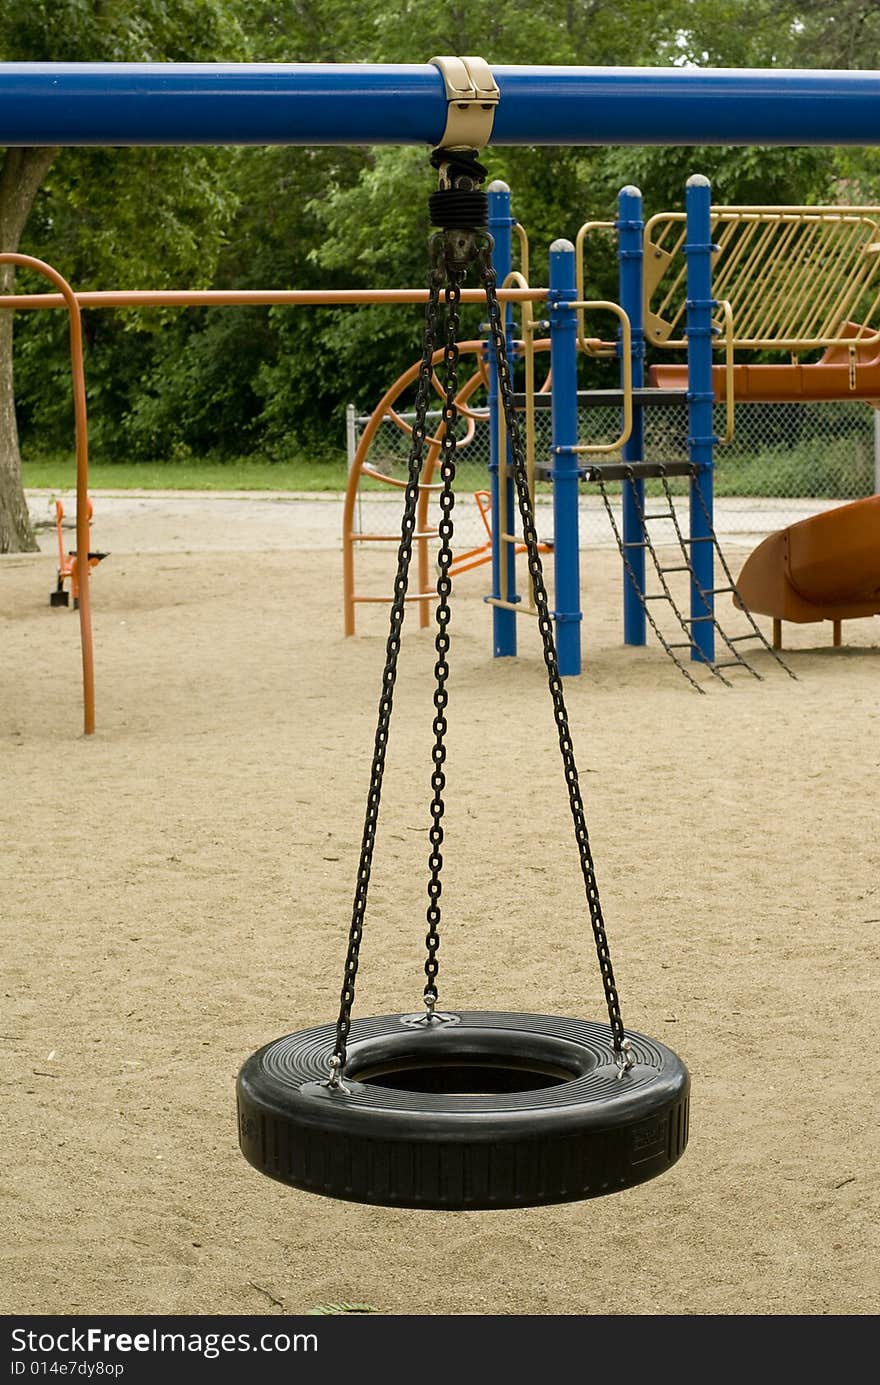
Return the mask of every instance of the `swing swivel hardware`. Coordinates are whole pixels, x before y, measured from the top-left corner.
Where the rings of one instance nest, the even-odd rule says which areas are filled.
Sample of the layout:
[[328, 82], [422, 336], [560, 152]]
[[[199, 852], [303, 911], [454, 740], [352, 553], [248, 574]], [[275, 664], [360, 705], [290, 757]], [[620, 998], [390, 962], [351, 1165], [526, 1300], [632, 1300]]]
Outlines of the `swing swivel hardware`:
[[433, 1027], [442, 1028], [458, 1026], [461, 1022], [461, 1015], [457, 1013], [441, 1011], [435, 1009], [437, 998], [436, 994], [430, 997], [426, 994], [423, 998], [426, 1009], [426, 1014], [414, 1013], [399, 1016], [399, 1023], [409, 1029], [427, 1029]]
[[473, 261], [477, 252], [477, 238], [481, 233], [485, 236], [488, 222], [488, 195], [480, 188], [487, 175], [487, 169], [477, 161], [477, 150], [452, 150], [437, 147], [431, 155], [431, 163], [438, 171], [438, 188], [428, 199], [429, 221], [441, 229], [443, 234], [435, 238], [432, 248], [434, 255], [444, 259], [448, 269], [463, 273]]
[[493, 125], [495, 108], [500, 100], [500, 92], [487, 62], [479, 57], [438, 56], [431, 59], [430, 64], [438, 68], [443, 79], [447, 104], [447, 121], [439, 145], [445, 149], [481, 149], [489, 142]]
[[330, 1070], [330, 1076], [323, 1085], [332, 1091], [340, 1091], [345, 1094], [350, 1094], [350, 1088], [343, 1082], [343, 1061], [339, 1054], [334, 1054], [328, 1061], [328, 1066]]
[[623, 1039], [619, 1048], [615, 1049], [615, 1059], [618, 1068], [617, 1077], [618, 1080], [624, 1078], [629, 1071], [633, 1068], [635, 1060], [631, 1042], [627, 1038]]
[[451, 269], [463, 271], [475, 258], [477, 234], [488, 225], [488, 196], [480, 189], [488, 172], [478, 161], [478, 153], [489, 140], [500, 93], [487, 63], [479, 57], [436, 57], [431, 60], [443, 77], [447, 101], [447, 120], [445, 130], [431, 157], [432, 166], [438, 170], [438, 189], [429, 199], [430, 222], [444, 231], [443, 243], [446, 262]]

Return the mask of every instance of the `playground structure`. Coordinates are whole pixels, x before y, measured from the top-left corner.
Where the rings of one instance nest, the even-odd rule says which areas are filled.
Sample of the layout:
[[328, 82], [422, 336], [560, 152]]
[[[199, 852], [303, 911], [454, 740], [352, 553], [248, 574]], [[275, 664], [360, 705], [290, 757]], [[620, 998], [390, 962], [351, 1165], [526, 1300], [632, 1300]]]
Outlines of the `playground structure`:
[[[82, 323], [82, 310], [155, 307], [286, 305], [352, 307], [374, 302], [423, 304], [427, 297], [426, 289], [372, 290], [299, 290], [103, 291], [76, 293], [55, 268], [31, 256], [12, 252], [0, 254], [0, 263], [11, 263], [39, 273], [50, 280], [59, 292], [0, 295], [0, 310], [67, 310], [70, 316], [70, 351], [76, 437], [76, 553], [89, 552], [91, 508], [88, 496], [88, 429]], [[95, 732], [95, 685], [89, 573], [96, 562], [76, 568], [82, 658], [83, 734], [89, 736]], [[532, 291], [508, 290], [499, 295], [503, 301], [536, 295]], [[464, 301], [476, 301], [479, 296], [474, 290], [463, 291]], [[60, 549], [60, 569], [68, 563]], [[99, 561], [104, 555], [89, 555]]]
[[[714, 292], [722, 299], [711, 326], [725, 340], [728, 364], [711, 368], [714, 400], [725, 399], [731, 416], [736, 401], [775, 402], [857, 399], [880, 407], [880, 332], [877, 327], [880, 304], [880, 207], [718, 207], [711, 217]], [[876, 495], [818, 515], [769, 536], [748, 559], [738, 579], [733, 603], [773, 618], [773, 648], [782, 648], [782, 620], [800, 622], [831, 621], [835, 646], [842, 642], [842, 620], [880, 614], [880, 512]], [[686, 230], [679, 215], [658, 215], [645, 228], [646, 336], [659, 347], [687, 346], [687, 305], [685, 277], [680, 266], [682, 248], [687, 253]], [[652, 387], [676, 389], [687, 381], [680, 366], [653, 365], [648, 375]], [[790, 361], [780, 364], [733, 364], [733, 351], [790, 353]], [[803, 362], [799, 357], [820, 352], [819, 360]]]
[[[361, 143], [435, 145], [443, 136], [453, 96], [434, 62], [410, 65], [322, 64], [287, 65], [6, 63], [0, 78], [0, 122], [5, 146], [192, 144], [346, 144], [355, 136]], [[876, 76], [868, 72], [493, 67], [495, 103], [490, 144], [754, 144], [799, 145], [880, 143], [880, 116], [874, 99]], [[713, 368], [712, 225], [708, 185], [691, 179], [683, 248], [686, 264], [691, 510], [687, 565], [692, 571], [691, 614], [683, 620], [692, 659], [713, 664], [716, 632], [712, 518], [713, 406], [718, 380]], [[581, 313], [574, 280], [574, 249], [559, 242], [547, 291], [508, 289], [503, 300], [548, 301], [553, 364], [553, 482], [555, 518], [556, 619], [562, 672], [580, 672], [580, 621], [577, 570], [577, 488], [582, 477], [601, 482], [612, 474], [579, 464], [574, 318]], [[632, 349], [621, 351], [622, 370], [631, 370], [632, 390], [622, 401], [633, 413], [624, 441], [622, 544], [625, 552], [624, 640], [643, 644], [647, 615], [643, 565], [648, 542], [644, 504], [645, 461], [640, 457], [640, 432], [645, 405], [641, 273], [640, 205], [621, 206], [617, 227], [621, 240], [621, 333], [632, 326]], [[87, 552], [85, 398], [79, 382], [82, 308], [222, 303], [375, 302], [370, 293], [211, 293], [74, 294], [56, 272], [21, 255], [2, 259], [41, 269], [62, 292], [58, 295], [15, 295], [0, 300], [2, 308], [68, 307], [70, 314], [77, 420], [77, 551]], [[515, 653], [515, 616], [523, 608], [514, 587], [516, 541], [504, 522], [512, 510], [512, 481], [496, 461], [492, 470], [494, 654]], [[844, 321], [832, 325], [824, 367], [845, 370], [849, 383], [869, 380], [876, 336], [859, 329], [855, 349]], [[80, 607], [86, 735], [95, 729], [88, 568], [83, 569]], [[733, 325], [728, 314], [725, 395], [729, 405], [757, 390], [758, 366], [735, 367]], [[509, 201], [505, 218], [495, 189], [496, 266], [503, 283], [509, 270]], [[870, 229], [854, 210], [849, 223], [866, 263], [876, 264], [876, 240], [858, 236]], [[385, 301], [420, 302], [425, 295], [407, 290], [382, 296]], [[461, 91], [465, 104], [480, 93]], [[841, 258], [853, 249], [842, 241]]]
[[[728, 638], [716, 615], [714, 597], [728, 593], [737, 607], [773, 616], [773, 648], [781, 647], [781, 619], [793, 619], [791, 600], [777, 610], [764, 583], [757, 589], [747, 564], [743, 578], [756, 600], [743, 600], [715, 537], [713, 521], [714, 403], [724, 403], [726, 443], [734, 437], [736, 403], [880, 399], [880, 332], [871, 327], [880, 306], [880, 213], [872, 207], [711, 207], [707, 181], [694, 177], [687, 186], [688, 211], [657, 214], [643, 228], [639, 190], [623, 189], [616, 222], [589, 222], [580, 229], [575, 247], [558, 241], [551, 252], [550, 337], [537, 339], [531, 304], [524, 308], [520, 332], [510, 332], [510, 350], [525, 358], [525, 391], [516, 398], [524, 410], [531, 491], [536, 477], [553, 482], [556, 615], [562, 672], [580, 673], [580, 598], [577, 482], [597, 483], [624, 562], [624, 642], [643, 645], [648, 622], [677, 663], [681, 647], [714, 670], [745, 663], [736, 643], [761, 636], [753, 622], [750, 634]], [[516, 653], [515, 616], [532, 610], [517, 594], [513, 560], [518, 537], [510, 532], [511, 491], [490, 375], [485, 413], [490, 423], [491, 533], [492, 590], [485, 600], [494, 607], [495, 654]], [[867, 500], [825, 521], [818, 532], [840, 536], [831, 548], [846, 551], [851, 524], [874, 533], [873, 543], [860, 541], [858, 562], [845, 561], [855, 587], [843, 605], [832, 580], [827, 599], [799, 605], [797, 620], [831, 620], [839, 643], [841, 620], [880, 611], [880, 529]], [[399, 484], [370, 465], [371, 450], [382, 418], [400, 418], [391, 406], [415, 372], [410, 370], [378, 403], [360, 439], [351, 470], [343, 524], [345, 632], [354, 633], [356, 604], [381, 599], [355, 590], [354, 555], [357, 545], [393, 536], [359, 532], [354, 523], [355, 503], [362, 477]], [[584, 301], [584, 245], [596, 231], [617, 234], [621, 328], [616, 342], [586, 336], [586, 313], [615, 306]], [[528, 241], [523, 229], [511, 216], [509, 190], [495, 183], [488, 192], [496, 263], [505, 283], [528, 284]], [[650, 461], [644, 446], [644, 414], [648, 408], [688, 408], [688, 462]], [[435, 437], [423, 470], [419, 533], [419, 589], [412, 595], [425, 625], [431, 593], [429, 504], [441, 442]], [[616, 355], [620, 361], [620, 390], [578, 390], [571, 349], [575, 315], [577, 352], [589, 357]], [[620, 406], [622, 432], [614, 442], [590, 445], [577, 442], [592, 407]], [[649, 525], [655, 518], [672, 522], [681, 556], [670, 569], [657, 556]], [[551, 466], [535, 464], [535, 410], [552, 409]], [[690, 526], [680, 522], [667, 481], [673, 475], [690, 476]], [[679, 568], [691, 575], [690, 614], [681, 614], [665, 578]], [[682, 633], [673, 643], [663, 639], [648, 603], [666, 600]], [[688, 352], [688, 364], [651, 365], [644, 385], [646, 346]], [[786, 364], [736, 364], [734, 351], [789, 352]], [[647, 513], [644, 482], [658, 477], [664, 493], [659, 514]], [[538, 392], [534, 382], [534, 354], [549, 349], [551, 366]], [[615, 519], [605, 486], [622, 481], [622, 524]], [[519, 237], [521, 271], [510, 272], [511, 228]], [[660, 590], [646, 591], [646, 554], [653, 560]], [[460, 394], [470, 398], [487, 366], [483, 361]], [[620, 465], [589, 461], [585, 454], [620, 453]], [[731, 658], [715, 661], [716, 634]], [[723, 586], [715, 588], [714, 557], [723, 567]], [[798, 356], [822, 350], [818, 363], [802, 363]], [[464, 454], [474, 431], [470, 427], [458, 443]], [[711, 362], [715, 346], [724, 350], [724, 365]]]
[[[685, 324], [682, 271], [675, 256], [688, 253], [680, 215], [672, 214], [649, 222], [642, 245], [637, 191], [626, 188], [620, 198], [621, 218], [617, 223], [588, 223], [579, 234], [575, 255], [561, 243], [555, 260], [570, 281], [573, 257], [576, 301], [560, 298], [550, 319], [550, 336], [536, 336], [534, 307], [549, 300], [555, 290], [528, 286], [528, 239], [510, 214], [510, 194], [502, 183], [490, 190], [496, 263], [504, 269], [503, 252], [515, 230], [520, 246], [521, 271], [508, 271], [500, 298], [523, 313], [523, 338], [517, 343], [510, 327], [511, 348], [524, 356], [526, 389], [516, 400], [524, 411], [530, 484], [540, 475], [554, 481], [555, 537], [553, 551], [558, 586], [569, 593], [571, 630], [560, 639], [565, 672], [580, 672], [578, 533], [576, 494], [581, 480], [598, 481], [612, 526], [617, 527], [602, 483], [618, 474], [596, 463], [578, 467], [577, 458], [588, 452], [613, 452], [620, 446], [625, 465], [638, 464], [642, 476], [618, 475], [623, 482], [623, 523], [617, 536], [624, 558], [624, 635], [626, 644], [644, 643], [646, 621], [654, 625], [648, 602], [661, 597], [669, 601], [694, 659], [714, 665], [714, 634], [725, 635], [699, 590], [711, 588], [711, 553], [703, 564], [703, 582], [694, 575], [690, 618], [678, 611], [661, 572], [661, 591], [656, 598], [645, 590], [645, 554], [654, 555], [647, 528], [643, 477], [654, 474], [662, 480], [676, 472], [689, 476], [693, 464], [653, 464], [642, 461], [644, 412], [650, 406], [688, 408], [687, 366], [651, 366], [648, 389], [642, 383], [616, 391], [578, 391], [569, 359], [566, 366], [569, 387], [567, 401], [551, 391], [552, 367], [536, 387], [536, 360], [553, 351], [567, 313], [576, 321], [577, 350], [591, 357], [620, 352], [619, 343], [586, 336], [584, 316], [588, 308], [620, 313], [622, 340], [631, 332], [630, 381], [644, 379], [644, 362], [639, 353], [639, 266], [644, 255], [651, 261], [655, 243], [649, 239], [658, 223], [667, 235], [673, 226], [677, 239], [672, 251], [662, 248], [662, 270], [645, 277], [643, 313], [653, 335], [669, 348], [686, 347], [690, 330]], [[827, 313], [810, 337], [782, 336], [779, 349], [824, 349], [818, 364], [711, 366], [714, 400], [724, 400], [730, 420], [736, 403], [756, 397], [760, 402], [841, 397], [871, 399], [880, 386], [877, 376], [878, 335], [846, 319], [834, 338]], [[15, 261], [40, 271], [62, 290], [56, 294], [20, 294], [0, 299], [0, 306], [23, 309], [77, 308], [71, 325], [71, 353], [77, 412], [77, 488], [87, 488], [87, 434], [81, 328], [77, 336], [78, 315], [84, 310], [154, 306], [231, 306], [253, 304], [357, 305], [374, 302], [417, 303], [425, 301], [425, 290], [345, 291], [109, 291], [75, 294], [51, 267], [19, 255]], [[457, 554], [451, 571], [456, 575], [491, 561], [494, 588], [487, 601], [495, 607], [495, 653], [508, 654], [516, 652], [515, 615], [532, 610], [516, 593], [514, 558], [523, 548], [507, 519], [512, 513], [511, 483], [500, 485], [497, 457], [503, 433], [492, 407], [492, 363], [482, 340], [461, 343], [462, 353], [473, 360], [474, 369], [458, 393], [458, 405], [468, 424], [458, 446], [465, 450], [478, 421], [489, 425], [491, 492], [477, 491], [475, 501], [487, 534], [486, 542]], [[361, 438], [346, 498], [343, 541], [345, 633], [354, 633], [354, 605], [359, 601], [386, 603], [387, 596], [354, 594], [354, 553], [356, 544], [395, 541], [395, 532], [364, 534], [354, 527], [354, 505], [362, 478], [399, 487], [403, 484], [370, 466], [370, 450], [382, 419], [391, 419], [404, 435], [410, 426], [393, 406], [418, 372], [413, 366], [380, 400]], [[866, 252], [873, 272], [877, 264], [873, 220], [850, 209], [717, 209], [713, 212], [713, 226], [761, 228], [761, 244], [768, 245], [768, 229], [818, 226], [835, 229], [855, 224], [863, 254], [849, 255], [863, 296], [870, 291], [869, 310], [876, 308], [877, 290], [872, 277], [863, 273]], [[864, 568], [857, 583], [858, 592], [844, 609], [837, 601], [796, 606], [790, 601], [779, 611], [743, 572], [750, 596], [746, 607], [774, 618], [774, 648], [781, 645], [781, 619], [820, 619], [834, 621], [834, 641], [840, 641], [840, 620], [875, 613], [877, 602], [865, 591], [873, 569], [870, 544], [862, 548]], [[630, 304], [635, 331], [623, 309], [601, 302], [583, 307], [584, 244], [590, 232], [617, 231], [620, 247], [621, 297]], [[432, 594], [430, 543], [437, 533], [430, 520], [429, 504], [438, 487], [431, 479], [442, 445], [442, 426], [429, 439], [417, 534], [417, 582], [408, 599], [418, 606], [420, 624], [427, 625]], [[555, 441], [558, 433], [577, 439], [581, 425], [578, 415], [581, 408], [608, 408], [613, 403], [624, 413], [622, 437], [594, 448], [574, 443], [572, 454]], [[685, 568], [689, 565], [688, 545], [700, 539], [700, 527], [711, 529], [709, 480], [705, 475], [701, 486], [692, 483], [691, 517], [696, 527], [688, 536], [675, 524]], [[731, 355], [731, 346], [765, 350], [775, 338], [762, 326], [763, 335], [730, 339], [732, 308], [728, 305], [711, 325]], [[85, 726], [94, 728], [93, 675], [89, 610], [82, 608]], [[552, 414], [552, 452], [557, 458], [555, 470], [537, 467], [535, 420], [541, 409]], [[851, 285], [838, 286], [837, 312], [851, 311], [856, 299]], [[738, 305], [747, 305], [748, 277], [743, 273], [731, 287]], [[490, 390], [489, 407], [473, 410], [467, 402], [478, 389]], [[650, 305], [659, 284], [670, 320], [660, 319]], [[668, 507], [658, 518], [675, 514], [669, 490], [663, 495]], [[725, 639], [734, 667], [745, 662]], [[561, 462], [567, 455], [575, 459], [574, 476]], [[59, 579], [69, 564], [59, 548]], [[76, 508], [86, 516], [87, 552], [90, 504]], [[748, 266], [739, 238], [737, 260]], [[475, 301], [476, 290], [464, 290], [464, 301]], [[724, 585], [728, 590], [736, 584], [727, 570]], [[670, 266], [678, 272], [669, 289]], [[74, 603], [84, 582], [78, 579]], [[625, 239], [635, 230], [635, 245]], [[784, 263], [791, 264], [791, 245]], [[85, 690], [91, 682], [91, 704]]]

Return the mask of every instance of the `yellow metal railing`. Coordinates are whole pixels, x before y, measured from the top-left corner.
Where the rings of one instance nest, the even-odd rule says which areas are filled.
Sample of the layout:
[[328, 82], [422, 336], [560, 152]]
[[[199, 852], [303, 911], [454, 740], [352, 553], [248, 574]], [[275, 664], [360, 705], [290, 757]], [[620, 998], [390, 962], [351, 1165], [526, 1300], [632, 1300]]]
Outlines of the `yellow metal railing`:
[[[522, 332], [525, 393], [525, 438], [526, 468], [529, 492], [533, 504], [535, 489], [535, 411], [534, 336], [535, 326], [531, 302], [523, 304], [521, 328]], [[501, 545], [518, 543], [508, 511], [507, 487], [502, 481], [498, 487], [499, 529], [498, 540]], [[507, 458], [507, 429], [503, 410], [498, 409], [498, 455], [500, 459]], [[493, 604], [511, 605], [507, 584], [507, 565], [503, 562], [499, 565], [500, 581], [500, 598], [493, 598]], [[503, 283], [502, 288], [514, 287], [529, 288], [524, 272], [514, 270], [509, 273]], [[528, 243], [524, 231], [521, 240], [521, 263], [528, 265]], [[530, 607], [515, 607], [523, 613], [535, 613], [533, 601]]]
[[[839, 345], [880, 343], [880, 330], [874, 327], [880, 312], [880, 207], [820, 207], [720, 206], [712, 209], [713, 291], [720, 303], [716, 323], [728, 349], [777, 350], [796, 353]], [[659, 213], [647, 221], [644, 233], [645, 339], [655, 346], [684, 349], [686, 309], [685, 213]], [[721, 301], [726, 301], [736, 325], [730, 341]], [[853, 322], [861, 328], [853, 338]]]
[[[580, 300], [568, 305], [582, 314], [591, 311], [607, 311], [617, 317], [621, 326], [620, 356], [622, 369], [623, 417], [623, 427], [619, 437], [610, 443], [598, 444], [579, 444], [572, 449], [575, 453], [588, 455], [616, 452], [627, 442], [632, 432], [633, 412], [632, 364], [631, 347], [632, 337], [630, 319], [620, 305], [606, 300], [584, 301]], [[618, 343], [607, 343], [613, 350], [616, 355]]]
[[[615, 232], [616, 224], [612, 221], [589, 221], [581, 226], [577, 234], [575, 246], [576, 286], [577, 297], [582, 303], [585, 297], [584, 243], [588, 235], [596, 231]], [[603, 342], [596, 339], [587, 339], [585, 329], [585, 317], [583, 307], [579, 305], [577, 315], [578, 329], [577, 342], [582, 352], [588, 356], [607, 358], [616, 354], [616, 344]]]
[[725, 361], [725, 434], [719, 441], [724, 445], [728, 444], [733, 440], [735, 425], [735, 388], [734, 365], [734, 343], [735, 337], [733, 311], [729, 301], [723, 299], [718, 305], [722, 312], [724, 325]]
[[527, 233], [524, 227], [518, 222], [514, 222], [513, 229], [519, 242], [520, 260], [520, 272], [523, 280], [523, 284], [527, 287], [529, 276], [529, 242]]

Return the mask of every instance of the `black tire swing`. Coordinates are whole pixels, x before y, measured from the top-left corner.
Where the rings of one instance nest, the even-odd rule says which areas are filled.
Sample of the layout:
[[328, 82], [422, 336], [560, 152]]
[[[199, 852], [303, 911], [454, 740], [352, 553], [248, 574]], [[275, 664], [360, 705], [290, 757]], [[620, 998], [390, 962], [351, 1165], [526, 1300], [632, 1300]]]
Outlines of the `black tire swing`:
[[[431, 160], [440, 171], [440, 190], [430, 198], [431, 223], [443, 229], [432, 238], [426, 326], [389, 635], [338, 1022], [284, 1036], [263, 1047], [243, 1064], [237, 1083], [240, 1147], [246, 1159], [263, 1173], [286, 1184], [335, 1198], [390, 1206], [432, 1209], [498, 1209], [589, 1199], [641, 1183], [664, 1172], [682, 1156], [688, 1137], [689, 1075], [683, 1062], [663, 1043], [623, 1029], [570, 736], [512, 386], [487, 225], [486, 171], [471, 152], [436, 150]], [[452, 526], [460, 283], [475, 261], [484, 287], [528, 563], [590, 916], [610, 1023], [550, 1016], [492, 1012], [441, 1012], [436, 1010], [442, 859]], [[440, 506], [433, 760], [424, 1004], [426, 1013], [351, 1019], [395, 684], [424, 446], [441, 289], [447, 313]]]

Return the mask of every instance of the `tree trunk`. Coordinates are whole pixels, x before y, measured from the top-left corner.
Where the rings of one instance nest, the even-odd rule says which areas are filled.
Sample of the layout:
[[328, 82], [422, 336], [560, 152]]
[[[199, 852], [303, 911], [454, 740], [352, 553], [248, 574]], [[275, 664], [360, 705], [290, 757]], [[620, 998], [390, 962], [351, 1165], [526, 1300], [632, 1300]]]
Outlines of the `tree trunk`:
[[[21, 482], [21, 469], [13, 381], [13, 310], [2, 310], [0, 314], [0, 553], [33, 552], [37, 547]], [[0, 252], [14, 252], [18, 250], [22, 234], [38, 191], [58, 150], [54, 148], [8, 148], [0, 168]], [[14, 291], [15, 275], [14, 265], [0, 265], [0, 293], [8, 294]]]

